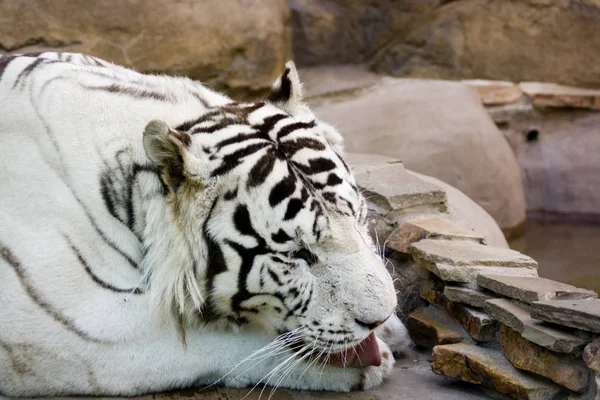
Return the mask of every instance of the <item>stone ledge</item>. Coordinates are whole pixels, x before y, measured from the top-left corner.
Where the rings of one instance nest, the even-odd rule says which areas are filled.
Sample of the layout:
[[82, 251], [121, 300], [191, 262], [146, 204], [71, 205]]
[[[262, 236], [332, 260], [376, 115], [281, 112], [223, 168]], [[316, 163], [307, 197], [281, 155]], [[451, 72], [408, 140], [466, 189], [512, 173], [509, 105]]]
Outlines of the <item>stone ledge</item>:
[[586, 300], [553, 300], [534, 302], [531, 307], [531, 317], [555, 324], [563, 325], [593, 332], [600, 333], [600, 300], [596, 299], [590, 299]]
[[533, 277], [537, 276], [537, 270], [532, 268], [513, 268], [475, 265], [471, 266], [459, 266], [426, 262], [419, 262], [420, 266], [426, 269], [434, 274], [444, 281], [458, 283], [471, 283], [476, 281], [478, 275], [487, 273], [513, 275], [516, 276], [526, 276]]
[[450, 300], [456, 302], [463, 303], [469, 305], [473, 307], [483, 308], [487, 300], [491, 300], [497, 298], [492, 295], [484, 293], [480, 291], [475, 290], [456, 286], [445, 286], [444, 291], [444, 295]]
[[467, 241], [448, 241], [440, 240], [426, 239], [415, 243], [410, 246], [410, 251], [415, 259], [422, 260], [432, 263], [438, 263], [449, 264], [455, 266], [490, 266], [510, 268], [526, 268], [537, 269], [538, 265], [536, 261], [529, 257], [513, 250], [483, 245]]
[[482, 274], [477, 277], [477, 284], [482, 287], [498, 294], [528, 303], [536, 301], [558, 299], [577, 299], [596, 298], [598, 294], [590, 290], [578, 288], [574, 286], [544, 278], [536, 277], [518, 277], [502, 275]]
[[457, 343], [463, 341], [466, 335], [462, 333], [458, 325], [440, 310], [433, 307], [429, 307], [417, 311], [409, 315], [406, 326], [415, 344], [422, 346], [429, 347], [435, 346], [441, 344]]
[[529, 97], [535, 106], [544, 107], [556, 107], [579, 108], [583, 108], [595, 110], [600, 110], [600, 90], [589, 89], [566, 86], [552, 83], [532, 82], [523, 82], [518, 85], [524, 93]]
[[554, 351], [559, 352], [580, 355], [585, 345], [594, 338], [586, 332], [578, 331], [571, 332], [569, 328], [560, 328], [556, 326], [546, 324], [531, 317], [528, 309], [508, 299], [496, 299], [487, 301], [484, 307], [485, 312], [489, 314], [501, 322], [519, 333], [527, 340]]
[[475, 90], [478, 93], [481, 100], [484, 105], [496, 105], [513, 103], [521, 99], [523, 93], [520, 87], [514, 83], [509, 81], [484, 80], [478, 79], [471, 80], [462, 80], [461, 82]]
[[443, 345], [434, 347], [432, 369], [434, 373], [485, 386], [516, 399], [525, 399], [548, 400], [553, 399], [563, 391], [560, 387], [548, 382], [521, 373], [507, 360], [501, 352], [465, 343]]
[[549, 379], [556, 383], [573, 391], [580, 393], [584, 392], [587, 388], [590, 377], [590, 372], [583, 361], [581, 359], [571, 358], [563, 354], [552, 352], [529, 341], [523, 338], [519, 333], [504, 325], [501, 329], [501, 344], [506, 357], [516, 368], [534, 373]]
[[404, 253], [408, 253], [411, 244], [424, 239], [462, 240], [466, 240], [481, 244], [484, 244], [484, 239], [471, 230], [461, 227], [446, 219], [428, 218], [426, 219], [413, 219], [406, 222], [392, 232], [386, 241], [386, 247]]

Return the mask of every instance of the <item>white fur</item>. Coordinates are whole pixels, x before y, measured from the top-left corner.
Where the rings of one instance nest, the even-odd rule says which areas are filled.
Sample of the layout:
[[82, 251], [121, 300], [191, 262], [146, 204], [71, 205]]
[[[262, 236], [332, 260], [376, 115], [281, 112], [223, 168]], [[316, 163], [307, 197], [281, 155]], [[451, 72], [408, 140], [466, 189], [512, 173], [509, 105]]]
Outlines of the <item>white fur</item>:
[[[320, 260], [316, 267], [298, 266], [286, 284], [314, 289], [310, 306], [303, 315], [285, 320], [273, 310], [274, 300], [251, 299], [254, 307], [266, 307], [245, 326], [235, 328], [226, 323], [202, 324], [200, 314], [208, 297], [214, 297], [215, 305], [226, 316], [237, 280], [239, 256], [230, 249], [223, 251], [229, 269], [215, 278], [214, 294], [205, 292], [207, 246], [201, 228], [216, 197], [239, 186], [238, 202], [247, 204], [254, 226], [263, 233], [273, 229], [272, 221], [281, 221], [286, 207], [268, 207], [268, 190], [283, 174], [279, 165], [261, 189], [242, 189], [256, 157], [251, 157], [235, 172], [213, 180], [207, 176], [218, 161], [203, 156], [203, 149], [240, 132], [241, 127], [224, 129], [217, 135], [195, 135], [190, 147], [179, 146], [185, 166], [187, 196], [165, 195], [156, 174], [140, 172], [132, 187], [135, 223], [131, 229], [109, 213], [101, 195], [99, 178], [105, 170], [114, 171], [112, 184], [124, 189], [129, 183], [120, 181], [118, 152], [128, 164], [150, 165], [141, 138], [149, 121], [158, 120], [173, 128], [231, 100], [187, 79], [144, 75], [85, 56], [45, 54], [43, 58], [70, 61], [40, 65], [29, 74], [19, 75], [37, 59], [25, 56], [11, 61], [0, 79], [0, 188], [0, 394], [11, 396], [69, 395], [132, 395], [214, 383], [241, 388], [259, 383], [298, 389], [346, 391], [359, 387], [370, 388], [379, 385], [391, 371], [394, 362], [389, 346], [379, 341], [384, 361], [381, 366], [360, 369], [322, 366], [296, 356], [278, 340], [276, 330], [297, 332], [298, 337], [318, 339], [306, 325], [317, 320], [336, 328], [344, 327], [357, 343], [370, 333], [353, 321], [378, 321], [390, 314], [396, 306], [392, 281], [374, 251], [365, 227], [334, 213], [320, 220], [325, 238], [317, 242], [310, 234], [313, 215], [303, 209], [295, 219], [280, 226], [298, 233], [298, 242], [307, 243]], [[233, 205], [222, 202], [209, 230], [217, 242], [231, 237]], [[331, 127], [318, 123], [313, 132], [294, 132], [288, 140], [308, 134], [341, 150], [341, 136]], [[102, 90], [116, 82], [122, 90], [155, 92], [165, 97], [165, 102]], [[254, 268], [248, 277], [248, 286], [276, 291], [282, 289], [268, 281]], [[296, 92], [286, 112], [302, 109], [297, 121], [313, 118]], [[387, 321], [386, 339], [391, 345], [401, 340], [403, 326]], [[77, 249], [97, 279], [129, 293], [108, 290], [92, 280], [73, 248]], [[268, 104], [249, 117], [260, 122], [280, 109]], [[243, 246], [257, 245], [249, 235], [235, 238]], [[351, 196], [350, 174], [338, 190]], [[297, 152], [298, 159], [310, 157], [309, 149]], [[192, 326], [193, 317], [200, 318], [200, 324]], [[292, 63], [294, 81], [300, 82]], [[282, 245], [281, 252], [295, 250]]]

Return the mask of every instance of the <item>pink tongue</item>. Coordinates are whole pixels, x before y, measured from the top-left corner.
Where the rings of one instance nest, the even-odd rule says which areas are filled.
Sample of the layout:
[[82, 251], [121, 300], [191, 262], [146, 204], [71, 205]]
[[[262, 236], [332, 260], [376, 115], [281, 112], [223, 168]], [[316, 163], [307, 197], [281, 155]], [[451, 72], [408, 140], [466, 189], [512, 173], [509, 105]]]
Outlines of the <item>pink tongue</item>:
[[331, 356], [329, 363], [337, 365], [341, 365], [355, 367], [377, 366], [381, 365], [381, 357], [375, 334], [372, 332], [364, 341], [353, 347]]

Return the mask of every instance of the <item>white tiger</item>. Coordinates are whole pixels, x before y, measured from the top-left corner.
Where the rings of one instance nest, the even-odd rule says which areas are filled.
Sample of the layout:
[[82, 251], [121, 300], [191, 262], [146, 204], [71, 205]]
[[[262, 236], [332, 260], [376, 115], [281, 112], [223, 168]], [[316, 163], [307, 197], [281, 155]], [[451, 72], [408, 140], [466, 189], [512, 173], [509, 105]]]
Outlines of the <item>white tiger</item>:
[[265, 103], [240, 104], [189, 79], [144, 75], [86, 55], [43, 53], [0, 56], [0, 325], [0, 394], [11, 396], [67, 395], [133, 395], [208, 384], [243, 387], [261, 384], [300, 389], [341, 391], [378, 386], [391, 371], [394, 360], [388, 345], [373, 334], [375, 328], [385, 331], [389, 341], [407, 343], [404, 328], [393, 314], [397, 302], [392, 281], [366, 232], [366, 204], [340, 154], [342, 138], [333, 128], [317, 120], [302, 100], [301, 85], [293, 63], [289, 63]]

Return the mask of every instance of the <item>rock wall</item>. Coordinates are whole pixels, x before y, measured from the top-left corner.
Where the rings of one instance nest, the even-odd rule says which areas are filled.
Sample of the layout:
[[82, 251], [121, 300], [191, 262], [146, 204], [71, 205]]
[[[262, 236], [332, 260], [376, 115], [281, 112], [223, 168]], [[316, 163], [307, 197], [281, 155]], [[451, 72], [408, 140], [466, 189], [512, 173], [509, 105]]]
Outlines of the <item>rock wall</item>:
[[600, 53], [600, 36], [596, 33], [600, 22], [600, 0], [528, 0], [518, 1], [496, 0], [463, 0], [453, 1], [435, 0], [413, 1], [391, 0], [378, 1], [370, 0], [287, 0], [292, 10], [295, 58], [304, 65], [351, 63], [368, 63], [374, 70], [398, 76], [410, 77], [452, 79], [479, 78], [519, 81], [533, 80], [555, 82], [579, 86], [600, 86], [600, 64], [596, 55]]
[[291, 58], [291, 33], [289, 8], [284, 0], [249, 1], [245, 0], [219, 0], [166, 2], [159, 0], [125, 0], [121, 1], [103, 0], [69, 0], [33, 1], [0, 1], [0, 53], [18, 53], [44, 51], [83, 52], [144, 72], [161, 72], [184, 75], [201, 80], [219, 90], [224, 90], [237, 97], [245, 97], [264, 92], [284, 69], [285, 62]]

